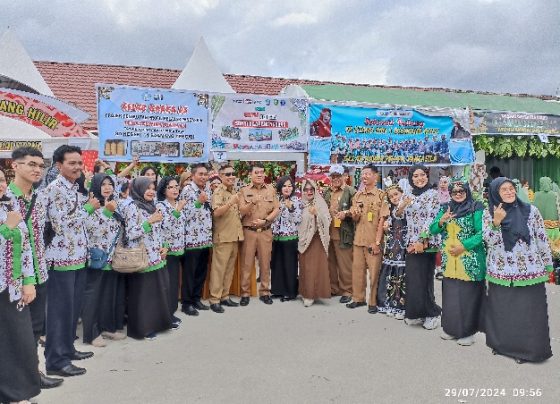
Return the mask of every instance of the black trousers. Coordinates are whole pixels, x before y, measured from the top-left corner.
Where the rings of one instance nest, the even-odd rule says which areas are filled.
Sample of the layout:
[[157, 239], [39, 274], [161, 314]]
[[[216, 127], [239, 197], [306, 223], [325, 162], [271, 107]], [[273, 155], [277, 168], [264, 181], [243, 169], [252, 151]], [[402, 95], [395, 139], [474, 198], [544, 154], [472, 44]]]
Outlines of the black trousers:
[[200, 248], [202, 249], [189, 250], [185, 251], [183, 258], [182, 277], [182, 289], [181, 287], [182, 302], [183, 306], [191, 305], [201, 300], [202, 289], [207, 275], [209, 254], [210, 248]]
[[89, 344], [101, 334], [99, 322], [101, 290], [102, 280], [104, 271], [96, 269], [92, 269], [88, 268], [86, 271], [86, 284], [83, 296], [82, 320], [83, 332], [83, 342]]
[[179, 272], [180, 274], [182, 256], [168, 255], [167, 258], [167, 268], [169, 276], [169, 302], [170, 314], [172, 315], [176, 312], [178, 307], [179, 293]]
[[76, 333], [77, 322], [81, 309], [86, 280], [87, 272], [84, 268], [79, 270], [61, 271], [49, 270], [49, 294], [47, 304], [47, 329], [45, 350], [46, 366], [46, 370], [58, 370], [70, 364], [75, 350], [74, 345], [74, 341]]
[[103, 271], [99, 307], [99, 323], [100, 331], [105, 331], [113, 333], [124, 328], [124, 322], [126, 307], [126, 282], [128, 274], [122, 274], [112, 270], [110, 271]]
[[33, 332], [36, 344], [38, 342], [40, 337], [46, 333], [46, 326], [45, 322], [46, 318], [47, 289], [48, 281], [44, 283], [35, 286], [36, 290], [36, 297], [29, 306], [31, 317]]

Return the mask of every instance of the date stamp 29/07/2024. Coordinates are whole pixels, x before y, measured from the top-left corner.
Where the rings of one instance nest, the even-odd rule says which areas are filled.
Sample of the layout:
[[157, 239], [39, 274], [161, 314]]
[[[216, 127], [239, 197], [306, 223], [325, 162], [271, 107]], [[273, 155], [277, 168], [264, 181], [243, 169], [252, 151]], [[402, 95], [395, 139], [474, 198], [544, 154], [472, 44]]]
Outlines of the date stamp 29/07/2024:
[[468, 388], [464, 388], [445, 388], [443, 389], [445, 397], [456, 398], [483, 398], [485, 397], [489, 398], [510, 397], [524, 397], [528, 398], [531, 397], [537, 398], [543, 396], [543, 388]]

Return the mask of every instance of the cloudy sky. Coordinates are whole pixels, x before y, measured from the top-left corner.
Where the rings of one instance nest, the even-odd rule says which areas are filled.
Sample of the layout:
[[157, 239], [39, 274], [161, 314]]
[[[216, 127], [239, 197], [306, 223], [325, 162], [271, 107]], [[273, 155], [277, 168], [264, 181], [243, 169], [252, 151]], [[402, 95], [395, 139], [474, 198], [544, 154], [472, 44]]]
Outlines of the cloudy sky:
[[200, 35], [204, 37], [210, 50], [224, 73], [409, 86], [443, 87], [501, 92], [560, 95], [560, 0], [225, 0], [1, 0], [0, 33], [9, 26], [15, 31], [34, 60], [134, 65], [183, 69]]

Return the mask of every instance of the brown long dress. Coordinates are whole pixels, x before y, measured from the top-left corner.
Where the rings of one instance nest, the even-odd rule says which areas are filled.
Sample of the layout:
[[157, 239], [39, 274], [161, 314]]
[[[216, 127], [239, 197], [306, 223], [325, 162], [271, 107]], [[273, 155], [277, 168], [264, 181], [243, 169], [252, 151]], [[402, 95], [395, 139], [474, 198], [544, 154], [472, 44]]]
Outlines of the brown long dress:
[[299, 292], [302, 297], [308, 299], [330, 298], [330, 282], [327, 256], [320, 239], [318, 232], [316, 232], [313, 237], [311, 243], [305, 252], [299, 254]]

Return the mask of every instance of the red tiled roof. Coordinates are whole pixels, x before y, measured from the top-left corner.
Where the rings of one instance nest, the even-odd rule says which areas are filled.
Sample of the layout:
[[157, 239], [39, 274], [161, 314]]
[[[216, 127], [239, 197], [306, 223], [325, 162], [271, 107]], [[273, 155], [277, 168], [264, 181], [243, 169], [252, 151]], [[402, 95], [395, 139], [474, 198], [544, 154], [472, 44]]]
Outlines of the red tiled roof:
[[[90, 114], [90, 119], [83, 124], [84, 128], [88, 130], [97, 130], [97, 125], [95, 83], [103, 83], [158, 88], [170, 88], [179, 76], [181, 70], [128, 66], [49, 62], [36, 61], [35, 65], [57, 98], [74, 105]], [[224, 77], [236, 92], [241, 93], [276, 95], [286, 86], [290, 84], [334, 84], [320, 81], [263, 77], [259, 76], [235, 75], [225, 74]]]

